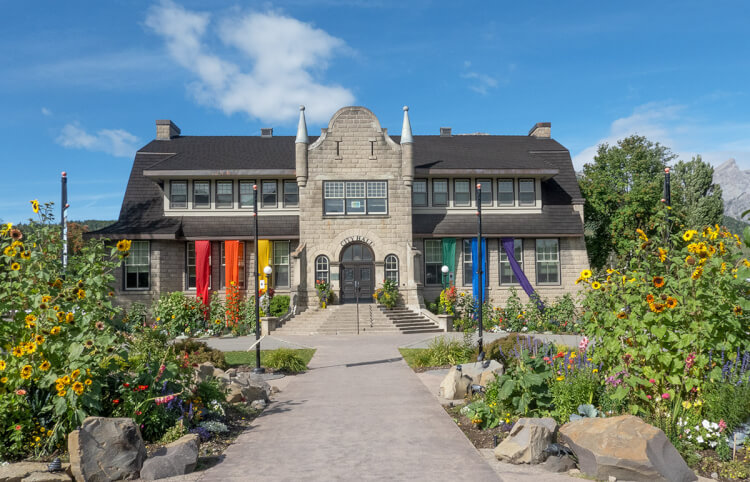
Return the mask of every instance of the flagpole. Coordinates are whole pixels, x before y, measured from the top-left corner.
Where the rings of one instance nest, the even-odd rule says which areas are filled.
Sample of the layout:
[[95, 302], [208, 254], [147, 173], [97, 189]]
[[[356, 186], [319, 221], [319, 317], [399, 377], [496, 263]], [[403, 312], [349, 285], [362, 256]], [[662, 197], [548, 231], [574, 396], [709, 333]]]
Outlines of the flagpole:
[[67, 241], [68, 237], [67, 220], [67, 210], [69, 206], [67, 203], [67, 174], [64, 170], [61, 174], [61, 220], [62, 242], [62, 251], [61, 255], [62, 271], [64, 276], [67, 267], [68, 259], [68, 245]]
[[478, 329], [478, 352], [480, 356], [483, 352], [483, 315], [484, 293], [484, 286], [482, 274], [483, 257], [482, 242], [482, 219], [481, 196], [481, 183], [476, 183], [476, 194], [478, 226], [477, 239], [477, 266], [476, 271], [478, 276], [477, 282], [479, 285], [479, 300], [477, 300], [479, 304]]

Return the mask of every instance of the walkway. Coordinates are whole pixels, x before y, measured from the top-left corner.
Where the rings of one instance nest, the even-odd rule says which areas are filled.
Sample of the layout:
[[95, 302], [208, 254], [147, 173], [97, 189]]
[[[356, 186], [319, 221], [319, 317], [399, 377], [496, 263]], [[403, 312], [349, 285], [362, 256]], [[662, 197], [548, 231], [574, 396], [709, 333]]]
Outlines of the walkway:
[[351, 480], [498, 481], [499, 477], [467, 439], [416, 375], [401, 358], [397, 348], [424, 339], [424, 335], [383, 335], [374, 336], [288, 336], [283, 339], [296, 344], [318, 348], [307, 373], [292, 378], [287, 388], [275, 395], [275, 399], [249, 430], [226, 450], [224, 461], [203, 473], [199, 481], [255, 480], [294, 481], [327, 480]]

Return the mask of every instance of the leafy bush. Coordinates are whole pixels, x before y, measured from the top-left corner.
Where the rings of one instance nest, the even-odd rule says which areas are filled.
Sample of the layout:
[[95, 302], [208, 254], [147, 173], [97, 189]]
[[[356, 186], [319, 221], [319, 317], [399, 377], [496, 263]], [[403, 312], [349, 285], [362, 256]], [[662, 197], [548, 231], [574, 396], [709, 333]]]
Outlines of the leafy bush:
[[497, 427], [502, 420], [501, 413], [496, 402], [487, 403], [483, 398], [472, 402], [463, 407], [459, 412], [471, 420], [472, 424], [483, 430]]
[[226, 360], [222, 351], [208, 347], [205, 343], [192, 339], [187, 339], [174, 344], [174, 349], [178, 359], [182, 359], [188, 366], [197, 365], [206, 362], [211, 362], [215, 367], [223, 369], [227, 368]]
[[451, 286], [441, 291], [439, 298], [439, 306], [441, 313], [452, 315], [454, 314], [454, 307], [456, 303], [457, 299], [457, 292], [455, 286]]
[[170, 337], [175, 337], [179, 335], [185, 335], [190, 336], [199, 331], [205, 330], [207, 326], [204, 311], [204, 307], [200, 300], [196, 298], [186, 296], [182, 291], [162, 294], [153, 306], [153, 313], [156, 324], [160, 329], [166, 331]]
[[[569, 421], [571, 416], [581, 412], [581, 407], [590, 407], [595, 410], [592, 404], [598, 403], [598, 394], [601, 389], [601, 380], [598, 374], [598, 369], [593, 367], [588, 363], [574, 364], [568, 364], [567, 376], [562, 369], [554, 380], [550, 378], [550, 393], [552, 397], [552, 408], [551, 415], [561, 424]], [[563, 364], [567, 363], [563, 360]]]
[[275, 317], [279, 317], [285, 315], [289, 311], [290, 301], [290, 297], [287, 295], [276, 295], [271, 301], [270, 308], [270, 312], [271, 316]]
[[400, 295], [398, 290], [398, 286], [396, 282], [392, 280], [384, 280], [382, 287], [377, 289], [373, 295], [376, 301], [389, 309], [393, 308], [398, 304]]
[[474, 348], [470, 336], [465, 336], [463, 341], [457, 340], [442, 336], [432, 340], [423, 354], [425, 364], [422, 366], [439, 366], [454, 365], [466, 363], [470, 360]]
[[267, 355], [266, 360], [267, 365], [273, 369], [289, 373], [299, 373], [304, 372], [307, 368], [305, 361], [297, 354], [296, 350], [284, 348], [279, 348], [272, 351]]
[[[514, 352], [520, 351], [521, 347], [529, 338], [528, 336], [517, 333], [511, 333], [506, 336], [498, 339], [488, 344], [484, 345], [485, 357], [487, 359], [493, 359], [506, 365], [513, 356]], [[475, 351], [473, 359], [475, 360], [478, 356], [478, 347]]]

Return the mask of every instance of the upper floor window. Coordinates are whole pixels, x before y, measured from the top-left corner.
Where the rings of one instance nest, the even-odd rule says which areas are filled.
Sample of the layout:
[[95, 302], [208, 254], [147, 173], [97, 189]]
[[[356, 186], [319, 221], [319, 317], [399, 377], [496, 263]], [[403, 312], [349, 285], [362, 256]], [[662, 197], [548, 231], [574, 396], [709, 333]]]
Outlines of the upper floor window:
[[414, 179], [412, 187], [412, 203], [414, 207], [426, 207], [428, 204], [427, 183], [427, 179]]
[[536, 262], [537, 284], [560, 284], [560, 271], [559, 248], [558, 239], [536, 239]]
[[498, 179], [498, 204], [501, 206], [512, 206], [515, 204], [514, 181], [513, 179]]
[[470, 179], [456, 179], [454, 182], [454, 206], [468, 206], [471, 204]]
[[127, 290], [147, 290], [150, 286], [150, 242], [142, 240], [133, 240], [129, 254], [124, 263], [124, 288]]
[[255, 181], [245, 180], [241, 180], [239, 183], [239, 208], [253, 208], [254, 199], [254, 195], [253, 186], [255, 185]]
[[346, 215], [387, 214], [387, 181], [324, 181], [324, 215]]
[[524, 206], [533, 206], [536, 204], [535, 185], [535, 179], [519, 179], [519, 205]]
[[181, 208], [187, 208], [187, 181], [170, 181], [170, 209]]
[[273, 208], [277, 207], [277, 180], [263, 180], [262, 183], [261, 206], [264, 208]]
[[283, 183], [284, 194], [283, 207], [297, 207], [299, 204], [299, 196], [298, 185], [296, 180], [284, 180]]
[[[502, 241], [500, 241], [499, 248], [500, 255], [499, 257], [500, 265], [499, 269], [500, 275], [500, 285], [511, 284], [518, 284], [518, 280], [512, 270], [510, 263], [503, 246]], [[523, 271], [523, 243], [522, 239], [516, 238], [514, 240], [514, 256]]]
[[477, 183], [481, 188], [481, 206], [492, 206], [493, 202], [493, 192], [492, 181], [489, 179], [478, 179]]
[[193, 208], [210, 208], [210, 181], [193, 181]]
[[448, 179], [432, 179], [432, 206], [448, 206]]
[[399, 274], [398, 257], [393, 254], [389, 254], [385, 259], [384, 267], [385, 269], [385, 279], [388, 280], [393, 281], [398, 285], [399, 279]]
[[216, 208], [233, 208], [233, 181], [216, 181]]

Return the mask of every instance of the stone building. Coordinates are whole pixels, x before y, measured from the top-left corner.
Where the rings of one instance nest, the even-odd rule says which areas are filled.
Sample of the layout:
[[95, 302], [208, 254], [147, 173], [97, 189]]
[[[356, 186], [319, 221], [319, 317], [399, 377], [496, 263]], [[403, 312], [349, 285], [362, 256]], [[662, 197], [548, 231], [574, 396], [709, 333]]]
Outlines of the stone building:
[[117, 298], [121, 303], [148, 302], [167, 291], [194, 292], [196, 284], [196, 243], [210, 247], [210, 291], [221, 296], [226, 282], [228, 241], [239, 241], [239, 253], [231, 256], [241, 289], [252, 292], [254, 259], [253, 186], [257, 186], [261, 272], [267, 263], [273, 270], [268, 283], [279, 293], [290, 293], [301, 310], [315, 297], [315, 280], [330, 281], [338, 304], [354, 301], [358, 284], [360, 302], [372, 301], [372, 293], [386, 278], [397, 282], [404, 304], [415, 309], [436, 298], [445, 284], [453, 281], [460, 290], [471, 291], [476, 258], [477, 208], [477, 185], [481, 190], [487, 300], [498, 304], [518, 282], [501, 240], [510, 240], [514, 258], [534, 289], [544, 299], [575, 290], [574, 280], [588, 264], [583, 235], [583, 203], [568, 150], [550, 137], [550, 123], [537, 123], [527, 135], [500, 136], [479, 134], [453, 135], [450, 128], [440, 128], [440, 135], [413, 135], [406, 106], [401, 135], [392, 137], [371, 111], [363, 107], [345, 107], [336, 112], [318, 137], [308, 136], [303, 106], [301, 110], [297, 136], [274, 136], [271, 129], [263, 129], [261, 136], [182, 136], [179, 128], [170, 120], [156, 120], [157, 138], [137, 151], [119, 218], [116, 224], [92, 234], [113, 239], [132, 239], [131, 254], [118, 274]]

